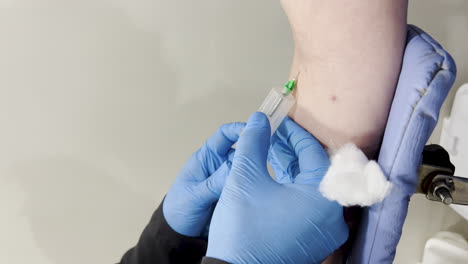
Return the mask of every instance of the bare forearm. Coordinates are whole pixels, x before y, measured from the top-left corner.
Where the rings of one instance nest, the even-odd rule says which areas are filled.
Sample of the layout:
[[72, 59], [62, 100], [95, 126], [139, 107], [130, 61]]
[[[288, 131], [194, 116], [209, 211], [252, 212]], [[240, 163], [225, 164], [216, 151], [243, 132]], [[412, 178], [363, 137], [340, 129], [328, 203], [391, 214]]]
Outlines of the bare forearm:
[[354, 142], [370, 156], [374, 154], [378, 147], [383, 133], [398, 77], [406, 35], [406, 20], [407, 0], [364, 0], [354, 1], [332, 0], [325, 1], [307, 0], [283, 0], [283, 6], [289, 18], [295, 42], [295, 53], [291, 73], [291, 77], [300, 72], [296, 94], [297, 104], [291, 113], [291, 117], [319, 139], [322, 143], [331, 148], [338, 147], [347, 142]]

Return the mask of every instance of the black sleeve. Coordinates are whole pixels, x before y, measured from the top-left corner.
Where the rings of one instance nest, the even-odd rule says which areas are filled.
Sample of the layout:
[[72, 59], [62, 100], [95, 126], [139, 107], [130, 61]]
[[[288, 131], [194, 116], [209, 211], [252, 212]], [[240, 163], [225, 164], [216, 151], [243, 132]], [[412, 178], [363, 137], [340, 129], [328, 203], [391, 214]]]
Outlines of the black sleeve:
[[230, 263], [220, 260], [212, 258], [206, 257], [204, 257], [201, 263], [202, 264], [230, 264]]
[[[144, 230], [136, 246], [128, 251], [122, 258], [120, 264], [167, 264], [182, 263], [186, 264], [195, 263], [200, 263], [206, 252], [207, 246], [207, 241], [201, 238], [189, 237], [179, 234], [170, 227], [164, 218], [162, 210], [162, 202], [153, 215], [149, 223]], [[202, 262], [205, 263], [217, 263], [215, 262]]]

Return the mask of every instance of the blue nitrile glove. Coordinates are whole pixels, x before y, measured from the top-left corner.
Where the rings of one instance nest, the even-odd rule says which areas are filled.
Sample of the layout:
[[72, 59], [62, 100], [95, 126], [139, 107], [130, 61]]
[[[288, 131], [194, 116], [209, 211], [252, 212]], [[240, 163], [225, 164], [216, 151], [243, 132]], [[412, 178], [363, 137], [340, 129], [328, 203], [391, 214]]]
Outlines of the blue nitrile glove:
[[267, 156], [270, 145], [270, 128], [268, 120], [263, 113], [254, 113], [250, 118], [237, 144], [230, 173], [212, 218], [209, 236], [207, 256], [236, 264], [247, 263], [319, 263], [345, 242], [348, 236], [348, 229], [343, 218], [343, 210], [341, 206], [324, 198], [318, 190], [318, 186], [329, 164], [327, 153], [317, 141], [307, 132], [290, 120], [280, 129], [285, 136], [289, 149], [293, 150], [297, 158], [298, 172], [291, 183], [281, 184], [272, 179], [267, 170]]
[[[290, 183], [294, 182], [294, 178], [300, 173], [299, 166], [299, 162], [294, 149], [289, 146], [288, 137], [290, 131], [304, 130], [288, 117], [287, 116], [278, 128], [277, 132], [271, 137], [271, 146], [268, 155], [268, 161], [275, 174], [274, 176], [277, 182], [282, 183]], [[316, 172], [325, 174], [329, 165], [329, 161], [327, 161], [322, 163], [327, 164], [321, 168], [316, 168]]]
[[[305, 139], [312, 136], [288, 117], [287, 116], [278, 128], [277, 132], [271, 137], [271, 146], [268, 155], [268, 160], [274, 172], [276, 181], [280, 183], [293, 183], [295, 178], [301, 172], [299, 166], [299, 159], [295, 152], [295, 150], [290, 140], [292, 133], [299, 134]], [[322, 162], [323, 166], [315, 168], [314, 173], [320, 174], [320, 178], [327, 172], [329, 165], [329, 160], [327, 155], [325, 160]], [[304, 148], [304, 143], [299, 143], [295, 148]], [[303, 163], [306, 163], [310, 161], [304, 160]], [[306, 159], [311, 159], [308, 157], [302, 157]], [[314, 142], [315, 138], [313, 138]]]
[[222, 191], [227, 176], [229, 172], [234, 151], [232, 146], [237, 140], [241, 131], [245, 125], [244, 123], [232, 123], [224, 125], [210, 138], [206, 141], [205, 145], [192, 155], [179, 174], [165, 198], [163, 206], [163, 211], [164, 217], [171, 228], [177, 232], [183, 235], [195, 237], [201, 235], [211, 216], [213, 204], [217, 201]]

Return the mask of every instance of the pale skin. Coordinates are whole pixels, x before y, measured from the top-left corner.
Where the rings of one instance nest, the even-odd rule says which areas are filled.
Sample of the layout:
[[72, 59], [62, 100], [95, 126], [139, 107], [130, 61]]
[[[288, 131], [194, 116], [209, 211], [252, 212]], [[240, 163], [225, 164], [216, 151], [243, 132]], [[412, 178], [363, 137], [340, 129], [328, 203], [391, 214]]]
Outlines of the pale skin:
[[359, 147], [370, 157], [374, 156], [379, 148], [399, 75], [406, 36], [407, 0], [281, 0], [282, 4], [290, 23], [295, 45], [295, 50], [290, 77], [294, 78], [299, 72], [298, 83], [295, 93], [297, 104], [290, 114], [291, 118], [315, 136], [325, 147], [333, 149], [349, 142], [355, 143]]
[[[313, 135], [327, 148], [333, 150], [349, 142], [354, 143], [370, 158], [375, 157], [380, 146], [398, 79], [405, 45], [408, 0], [280, 0], [289, 20], [295, 44], [295, 50], [290, 75], [291, 79], [298, 75], [295, 95], [297, 103], [290, 113], [290, 117]], [[323, 263], [342, 263], [342, 252], [337, 251], [326, 259]], [[353, 222], [349, 229], [353, 229]]]

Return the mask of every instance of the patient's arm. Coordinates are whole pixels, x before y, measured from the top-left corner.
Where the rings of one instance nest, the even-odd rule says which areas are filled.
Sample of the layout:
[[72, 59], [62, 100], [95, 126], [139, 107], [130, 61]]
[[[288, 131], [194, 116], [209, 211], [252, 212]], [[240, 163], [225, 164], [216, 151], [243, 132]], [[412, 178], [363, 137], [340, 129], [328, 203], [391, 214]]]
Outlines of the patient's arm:
[[300, 72], [296, 94], [297, 104], [290, 114], [293, 119], [319, 139], [324, 145], [330, 148], [338, 147], [347, 142], [353, 142], [369, 156], [374, 155], [380, 144], [400, 70], [406, 35], [407, 0], [281, 0], [290, 22], [295, 43], [295, 52], [291, 73], [291, 78]]

